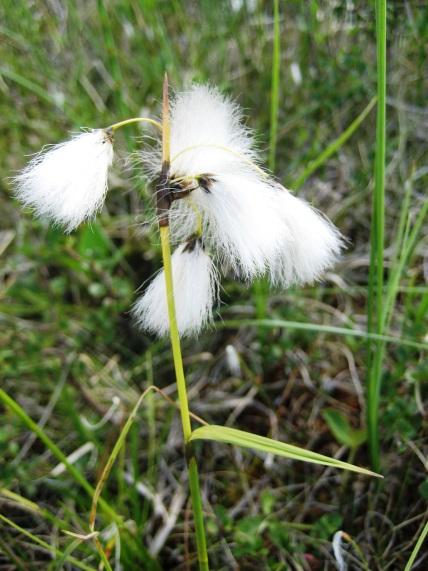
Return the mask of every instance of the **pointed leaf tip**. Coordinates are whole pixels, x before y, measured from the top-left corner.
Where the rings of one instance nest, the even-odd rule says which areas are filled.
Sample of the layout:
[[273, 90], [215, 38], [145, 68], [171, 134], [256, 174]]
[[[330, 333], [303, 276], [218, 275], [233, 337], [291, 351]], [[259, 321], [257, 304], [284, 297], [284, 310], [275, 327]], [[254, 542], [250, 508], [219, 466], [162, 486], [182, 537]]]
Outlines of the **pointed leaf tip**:
[[367, 469], [320, 454], [289, 444], [233, 428], [214, 425], [207, 425], [198, 428], [192, 432], [190, 440], [210, 440], [253, 449], [261, 452], [274, 454], [291, 459], [328, 466], [334, 468], [344, 469], [365, 475], [383, 478], [383, 476]]

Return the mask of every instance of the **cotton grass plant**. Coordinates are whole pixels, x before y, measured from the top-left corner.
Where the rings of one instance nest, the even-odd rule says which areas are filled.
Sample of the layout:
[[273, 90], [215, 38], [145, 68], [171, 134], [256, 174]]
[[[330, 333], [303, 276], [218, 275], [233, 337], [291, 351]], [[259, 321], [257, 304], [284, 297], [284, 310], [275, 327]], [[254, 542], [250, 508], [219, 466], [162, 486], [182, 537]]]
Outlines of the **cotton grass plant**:
[[[291, 445], [229, 427], [210, 425], [190, 413], [180, 342], [180, 337], [197, 335], [212, 322], [219, 300], [221, 275], [230, 273], [247, 284], [264, 277], [272, 287], [281, 288], [315, 282], [334, 264], [344, 244], [340, 233], [325, 217], [306, 202], [294, 196], [261, 166], [252, 133], [244, 124], [240, 107], [212, 86], [194, 85], [189, 90], [170, 96], [165, 76], [161, 123], [149, 118], [133, 118], [116, 123], [105, 129], [97, 129], [74, 135], [71, 140], [42, 150], [15, 179], [16, 196], [25, 205], [32, 207], [37, 215], [49, 218], [68, 233], [85, 221], [93, 219], [103, 206], [108, 186], [108, 175], [114, 154], [114, 135], [117, 130], [135, 122], [147, 122], [161, 135], [157, 146], [142, 153], [143, 165], [152, 178], [162, 252], [163, 267], [133, 306], [136, 325], [159, 337], [169, 336], [172, 348], [194, 519], [199, 568], [205, 570], [209, 568], [197, 461], [193, 443], [197, 440], [213, 440], [297, 460], [350, 470], [368, 475], [377, 475], [368, 470]], [[87, 489], [94, 496], [87, 539], [94, 539], [105, 567], [111, 568], [96, 527], [97, 506], [103, 486], [141, 404], [146, 396], [147, 390], [141, 397], [124, 427], [95, 490]], [[195, 429], [191, 421], [192, 415], [202, 425]], [[107, 508], [107, 515], [118, 521]], [[171, 255], [171, 243], [176, 247]]]

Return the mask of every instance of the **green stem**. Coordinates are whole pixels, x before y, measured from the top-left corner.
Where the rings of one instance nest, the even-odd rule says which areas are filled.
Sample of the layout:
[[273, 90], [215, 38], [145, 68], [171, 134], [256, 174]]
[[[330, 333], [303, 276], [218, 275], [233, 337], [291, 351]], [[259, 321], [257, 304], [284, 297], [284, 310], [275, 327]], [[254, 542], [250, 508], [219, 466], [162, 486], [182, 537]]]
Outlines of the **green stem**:
[[113, 124], [106, 129], [114, 131], [125, 126], [139, 122], [145, 122], [154, 126], [161, 131], [162, 125], [157, 121], [153, 119], [145, 117], [136, 117], [130, 118]]
[[428, 533], [428, 522], [427, 520], [421, 534], [418, 539], [413, 550], [404, 570], [405, 571], [411, 571], [412, 568], [416, 558]]
[[[64, 466], [77, 483], [83, 488], [92, 500], [95, 490], [78, 469], [71, 464], [63, 453], [47, 435], [40, 426], [33, 421], [19, 404], [0, 388], [0, 400], [19, 418], [23, 421], [32, 432], [38, 436], [38, 437], [52, 453]], [[122, 519], [109, 505], [106, 501], [100, 498], [100, 505], [106, 514], [120, 526], [122, 523]]]
[[275, 170], [276, 154], [277, 141], [278, 123], [279, 97], [280, 61], [280, 29], [279, 0], [274, 0], [274, 29], [273, 52], [272, 68], [271, 91], [271, 105], [270, 128], [269, 161], [269, 168], [272, 172]]
[[200, 571], [208, 571], [209, 567], [206, 543], [198, 470], [195, 457], [189, 442], [192, 432], [187, 393], [179, 335], [176, 316], [173, 285], [169, 226], [160, 226], [160, 232], [166, 289], [168, 312], [170, 327], [170, 334], [176, 378], [181, 418], [186, 451], [190, 453], [189, 458], [186, 453], [188, 464], [189, 482], [195, 525], [197, 550]]
[[312, 174], [343, 146], [359, 127], [372, 110], [376, 103], [377, 98], [375, 95], [363, 110], [351, 123], [340, 136], [329, 144], [315, 159], [310, 162], [302, 173], [292, 182], [291, 186], [294, 190], [298, 190]]
[[[377, 96], [378, 100], [377, 109], [376, 153], [375, 164], [375, 187], [373, 201], [371, 252], [369, 311], [368, 320], [370, 328], [375, 320], [375, 330], [378, 335], [383, 335], [383, 315], [382, 302], [384, 259], [384, 214], [385, 182], [386, 111], [386, 0], [376, 0], [376, 27], [377, 49]], [[368, 393], [367, 413], [369, 447], [373, 470], [379, 470], [380, 464], [379, 429], [379, 407], [382, 371], [373, 366], [369, 350]], [[383, 349], [382, 343], [378, 342], [375, 346], [375, 353], [381, 353]], [[377, 362], [382, 361], [378, 357]]]
[[[0, 521], [1, 521], [19, 532], [30, 539], [30, 540], [44, 549], [48, 552], [56, 556], [64, 557], [65, 554], [66, 553], [50, 545], [24, 528], [23, 528], [5, 516], [0, 513]], [[94, 571], [94, 568], [82, 563], [78, 560], [70, 555], [66, 555], [65, 558], [75, 566], [83, 571]]]

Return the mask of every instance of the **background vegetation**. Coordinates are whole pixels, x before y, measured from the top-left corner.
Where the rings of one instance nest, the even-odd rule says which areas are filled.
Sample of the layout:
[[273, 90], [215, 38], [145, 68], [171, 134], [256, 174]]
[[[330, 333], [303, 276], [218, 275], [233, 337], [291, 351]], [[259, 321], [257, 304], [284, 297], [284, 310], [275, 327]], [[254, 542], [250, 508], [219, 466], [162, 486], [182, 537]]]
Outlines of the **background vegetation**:
[[[210, 81], [235, 97], [248, 111], [248, 124], [256, 129], [267, 161], [270, 153], [273, 8], [271, 1], [210, 0], [4, 1], [0, 8], [0, 321], [1, 388], [12, 397], [94, 485], [124, 422], [143, 389], [153, 382], [174, 400], [176, 396], [169, 344], [151, 339], [134, 329], [128, 312], [138, 289], [160, 266], [159, 239], [148, 221], [149, 195], [142, 172], [126, 156], [143, 144], [140, 131], [118, 136], [119, 155], [105, 209], [100, 219], [68, 236], [23, 212], [12, 198], [9, 177], [26, 163], [26, 156], [84, 126], [107, 126], [115, 120], [142, 113], [158, 114], [164, 70], [178, 89], [192, 80]], [[317, 287], [266, 294], [263, 284], [251, 290], [231, 280], [225, 282], [217, 327], [184, 345], [192, 411], [210, 422], [235, 426], [368, 466], [365, 431], [367, 339], [328, 327], [366, 331], [371, 201], [374, 168], [375, 112], [370, 113], [347, 141], [338, 141], [336, 153], [310, 174], [307, 167], [361, 114], [376, 93], [376, 51], [374, 6], [372, 2], [306, 1], [280, 1], [280, 91], [275, 172], [279, 179], [327, 213], [350, 241], [342, 262]], [[428, 13], [423, 2], [391, 1], [388, 10], [388, 64], [385, 280], [396, 274], [388, 333], [419, 343], [388, 343], [382, 367], [381, 432], [381, 467], [384, 483], [322, 467], [259, 456], [222, 445], [204, 444], [199, 451], [212, 569], [335, 569], [331, 540], [337, 529], [349, 533], [354, 543], [344, 542], [349, 569], [402, 570], [428, 515], [426, 346], [428, 295], [423, 224], [401, 267], [399, 262], [424, 200], [428, 159], [427, 67]], [[127, 523], [118, 540], [112, 517], [100, 510], [98, 529], [123, 569], [193, 569], [195, 556], [178, 413], [162, 398], [153, 394], [145, 402], [102, 496]], [[62, 532], [87, 533], [91, 498], [20, 418], [4, 407], [0, 423], [0, 509], [0, 539], [0, 569], [96, 569], [99, 561], [94, 546]], [[422, 570], [427, 564], [427, 551], [422, 549], [413, 568]], [[271, 320], [268, 328], [247, 323], [258, 316]]]

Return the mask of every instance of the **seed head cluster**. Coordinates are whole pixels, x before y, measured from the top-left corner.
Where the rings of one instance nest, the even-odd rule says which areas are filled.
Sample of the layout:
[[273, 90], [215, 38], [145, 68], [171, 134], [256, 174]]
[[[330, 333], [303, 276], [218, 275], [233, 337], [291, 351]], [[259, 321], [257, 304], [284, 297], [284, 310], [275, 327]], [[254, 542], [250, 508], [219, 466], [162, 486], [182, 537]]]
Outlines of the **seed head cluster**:
[[[222, 273], [231, 272], [247, 283], [265, 275], [274, 287], [283, 288], [315, 282], [333, 265], [340, 253], [343, 243], [340, 234], [330, 221], [305, 201], [294, 196], [261, 167], [253, 134], [245, 125], [238, 105], [211, 86], [195, 85], [188, 90], [175, 95], [171, 101], [170, 124], [170, 160], [167, 177], [162, 186], [164, 209], [162, 223], [169, 224], [173, 241], [177, 246], [172, 257], [173, 286], [178, 329], [182, 336], [196, 334], [213, 319], [213, 312], [219, 300], [219, 278]], [[25, 204], [33, 208], [38, 215], [48, 217], [69, 232], [98, 213], [106, 197], [108, 172], [113, 160], [113, 138], [110, 130], [97, 129], [77, 135], [67, 142], [46, 149], [32, 159], [28, 165], [15, 179], [16, 196]], [[168, 335], [169, 326], [165, 280], [161, 270], [132, 308], [135, 318], [142, 328], [159, 336]], [[142, 153], [143, 162], [154, 181], [159, 180], [161, 164], [161, 143], [157, 147]]]

